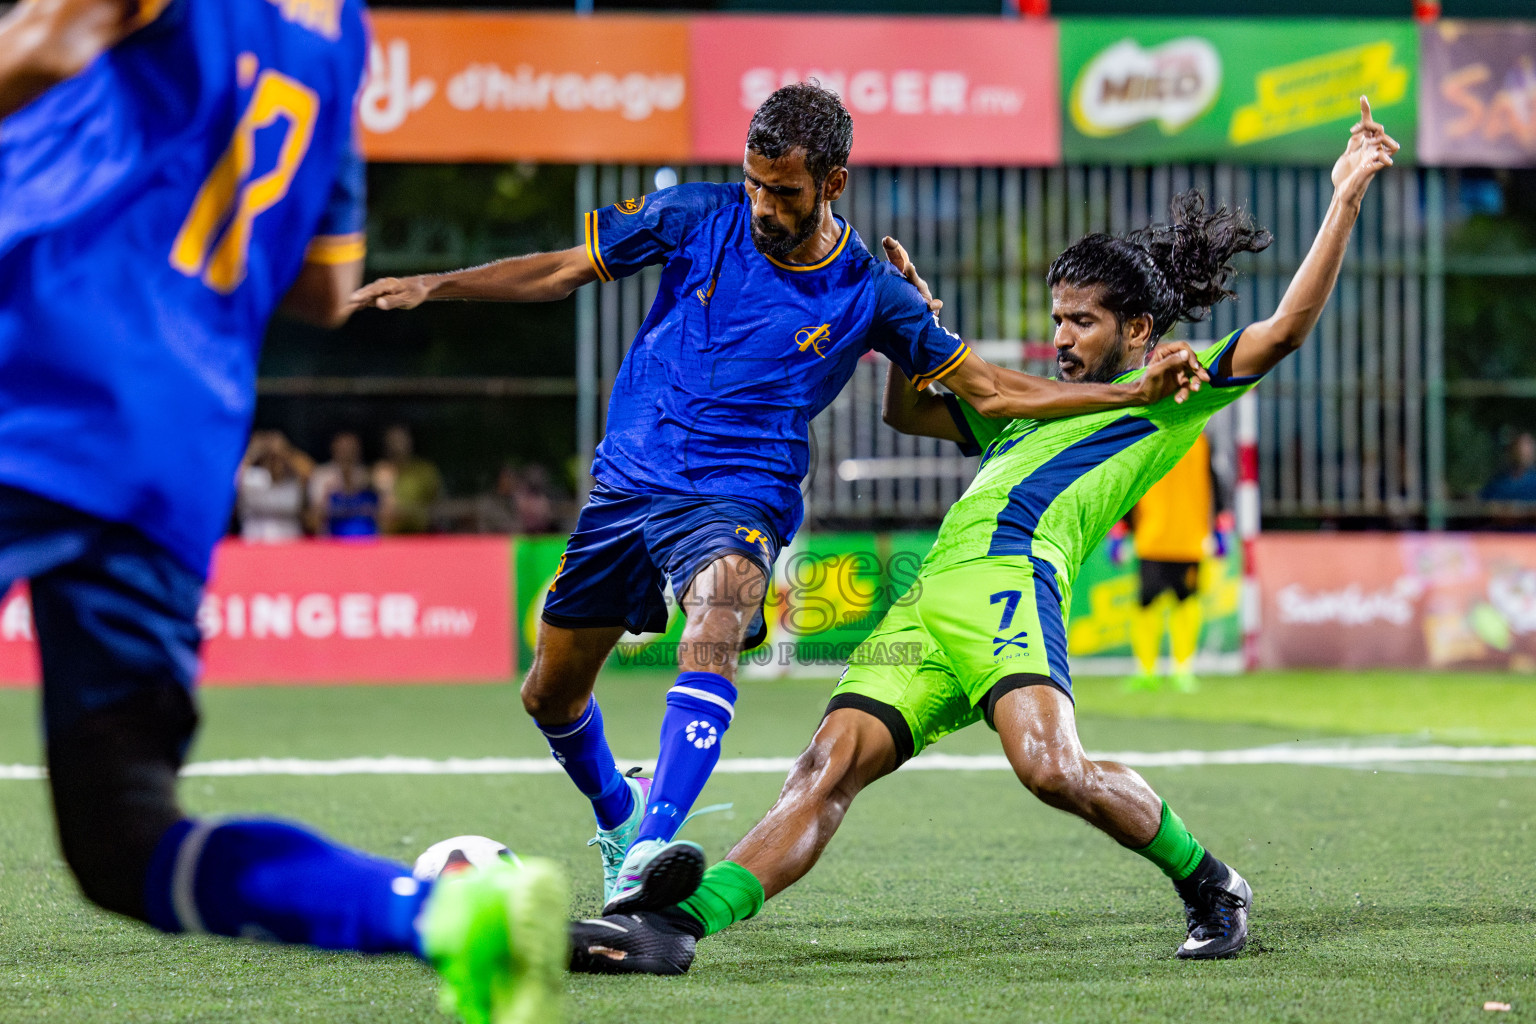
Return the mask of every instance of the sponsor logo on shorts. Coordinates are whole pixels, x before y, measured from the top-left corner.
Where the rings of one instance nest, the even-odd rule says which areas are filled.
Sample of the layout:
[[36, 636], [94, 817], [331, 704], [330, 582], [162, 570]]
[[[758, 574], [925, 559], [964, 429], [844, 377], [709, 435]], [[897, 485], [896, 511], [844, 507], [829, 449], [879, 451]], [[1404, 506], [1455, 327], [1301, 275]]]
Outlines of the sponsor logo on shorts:
[[767, 536], [757, 529], [745, 526], [737, 526], [734, 531], [736, 535], [741, 536], [747, 543], [759, 545], [766, 553], [768, 549]]
[[568, 552], [563, 552], [561, 556], [553, 579], [549, 588], [549, 592], [554, 592], [560, 576], [565, 568]]
[[1027, 652], [1029, 645], [1024, 639], [1028, 635], [1027, 631], [1020, 631], [1011, 637], [995, 636], [993, 641], [994, 647], [994, 657], [999, 660], [1009, 660], [1022, 656], [1013, 652], [1009, 648], [1017, 648], [1022, 652]]
[[643, 207], [645, 203], [645, 196], [637, 199], [627, 199], [614, 204], [614, 208], [618, 210], [621, 214], [632, 215], [638, 213]]

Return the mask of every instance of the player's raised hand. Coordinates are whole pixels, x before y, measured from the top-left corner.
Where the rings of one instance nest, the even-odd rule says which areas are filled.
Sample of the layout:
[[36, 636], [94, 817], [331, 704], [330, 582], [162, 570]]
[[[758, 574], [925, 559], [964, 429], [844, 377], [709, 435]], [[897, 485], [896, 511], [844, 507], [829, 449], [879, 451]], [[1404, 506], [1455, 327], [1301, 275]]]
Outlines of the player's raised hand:
[[1392, 166], [1393, 156], [1400, 148], [1400, 144], [1387, 134], [1383, 126], [1373, 118], [1367, 96], [1360, 97], [1361, 118], [1351, 129], [1350, 139], [1345, 151], [1336, 162], [1331, 173], [1332, 185], [1346, 198], [1357, 199], [1362, 196], [1371, 179], [1384, 168]]
[[350, 308], [354, 310], [369, 306], [380, 309], [413, 309], [428, 299], [430, 290], [423, 277], [415, 276], [403, 278], [383, 278], [370, 283], [354, 292], [350, 299]]
[[920, 293], [926, 302], [930, 311], [936, 313], [943, 308], [944, 302], [933, 297], [927, 284], [918, 274], [904, 247], [891, 236], [884, 236], [881, 242], [888, 260]]
[[1200, 390], [1203, 382], [1209, 381], [1209, 373], [1190, 346], [1183, 341], [1158, 345], [1138, 385], [1145, 403], [1150, 405], [1172, 395], [1176, 403], [1183, 403], [1191, 393]]

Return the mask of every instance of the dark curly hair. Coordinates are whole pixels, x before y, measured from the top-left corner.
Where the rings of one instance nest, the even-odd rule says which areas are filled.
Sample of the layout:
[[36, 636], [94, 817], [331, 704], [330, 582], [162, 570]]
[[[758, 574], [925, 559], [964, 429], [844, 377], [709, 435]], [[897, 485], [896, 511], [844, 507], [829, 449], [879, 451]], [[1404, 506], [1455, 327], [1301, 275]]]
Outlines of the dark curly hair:
[[1212, 213], [1206, 210], [1206, 199], [1197, 189], [1175, 195], [1170, 205], [1171, 223], [1152, 225], [1121, 237], [1098, 233], [1086, 236], [1061, 253], [1048, 268], [1047, 285], [1103, 286], [1102, 304], [1114, 314], [1119, 324], [1142, 314], [1151, 314], [1153, 340], [1161, 339], [1179, 322], [1203, 321], [1212, 306], [1236, 295], [1228, 286], [1236, 273], [1230, 261], [1237, 253], [1262, 251], [1274, 240], [1270, 232], [1255, 225], [1243, 210], [1218, 206]]
[[835, 92], [822, 87], [816, 79], [779, 88], [757, 108], [750, 123], [747, 138], [748, 148], [773, 161], [797, 148], [804, 148], [806, 169], [819, 189], [833, 170], [846, 165], [851, 152], [853, 136], [852, 118]]

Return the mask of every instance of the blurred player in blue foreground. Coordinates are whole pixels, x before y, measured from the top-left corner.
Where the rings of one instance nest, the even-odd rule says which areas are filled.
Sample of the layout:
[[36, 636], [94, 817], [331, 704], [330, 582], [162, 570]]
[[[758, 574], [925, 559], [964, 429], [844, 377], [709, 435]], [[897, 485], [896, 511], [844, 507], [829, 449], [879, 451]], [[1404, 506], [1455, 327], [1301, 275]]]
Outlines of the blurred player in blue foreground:
[[[851, 226], [830, 211], [847, 184], [854, 124], [837, 96], [811, 82], [778, 89], [753, 115], [746, 141], [742, 184], [684, 184], [586, 214], [584, 245], [451, 273], [377, 281], [356, 295], [357, 305], [409, 309], [428, 299], [561, 300], [581, 285], [631, 275], [648, 265], [663, 265], [660, 290], [619, 372], [592, 472], [596, 480], [546, 600], [523, 700], [561, 764], [595, 809], [608, 912], [666, 905], [693, 891], [703, 869], [701, 849], [673, 839], [720, 757], [720, 740], [733, 719], [738, 655], [764, 638], [762, 604], [774, 560], [799, 527], [803, 513], [800, 486], [808, 467], [808, 423], [839, 393], [866, 351], [883, 352], [921, 389], [938, 380], [988, 415], [1047, 418], [1151, 403], [1184, 383], [1181, 371], [1196, 365], [1188, 348], [1175, 348], [1144, 387], [1107, 384], [1076, 387], [992, 367], [938, 322], [921, 294], [896, 269], [872, 256]], [[621, 775], [604, 736], [601, 712], [592, 694], [597, 674], [622, 633], [666, 630], [665, 586], [669, 582], [686, 615], [676, 683], [667, 696], [654, 783]]]
[[297, 824], [254, 818], [187, 818], [176, 804], [176, 777], [198, 720], [193, 694], [200, 638], [196, 617], [213, 546], [229, 517], [234, 475], [250, 425], [259, 342], [275, 307], [320, 324], [337, 324], [362, 273], [363, 169], [353, 136], [353, 101], [366, 59], [366, 32], [359, 0], [29, 0], [0, 21], [0, 589], [29, 578], [41, 656], [49, 780], [63, 853], [89, 899], [167, 932], [202, 932], [369, 952], [428, 955], [450, 983], [448, 997], [470, 1020], [544, 1020], [557, 1009], [565, 953], [563, 883], [546, 864], [419, 884], [406, 868], [332, 843]]

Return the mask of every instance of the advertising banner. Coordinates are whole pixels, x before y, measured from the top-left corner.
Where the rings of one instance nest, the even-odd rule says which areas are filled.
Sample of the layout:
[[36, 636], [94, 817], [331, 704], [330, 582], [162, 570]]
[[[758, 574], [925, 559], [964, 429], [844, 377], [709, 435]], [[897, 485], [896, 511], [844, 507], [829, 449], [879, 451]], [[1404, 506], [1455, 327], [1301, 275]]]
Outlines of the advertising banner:
[[[1102, 546], [1086, 559], [1074, 584], [1068, 628], [1068, 653], [1075, 659], [1113, 659], [1130, 671], [1132, 621], [1140, 607], [1140, 572], [1134, 556], [1118, 567], [1108, 558], [1107, 547]], [[1242, 587], [1242, 567], [1240, 554], [1236, 550], [1225, 558], [1207, 557], [1201, 562], [1198, 593], [1202, 608], [1202, 632], [1198, 648], [1197, 671], [1225, 668], [1224, 657], [1240, 654], [1242, 647], [1241, 601]]]
[[[758, 676], [838, 674], [852, 650], [909, 590], [936, 535], [931, 529], [890, 533], [805, 533], [778, 560], [765, 608], [768, 634], [766, 642], [743, 658]], [[1100, 548], [1082, 566], [1073, 593], [1068, 635], [1069, 650], [1078, 671], [1130, 673], [1130, 625], [1138, 606], [1138, 574], [1134, 559], [1117, 567]], [[1204, 622], [1198, 665], [1201, 671], [1229, 670], [1242, 645], [1240, 610], [1242, 570], [1240, 558], [1207, 558], [1200, 569]], [[517, 600], [522, 668], [529, 666], [543, 601], [558, 570], [564, 537], [521, 538], [516, 542]], [[623, 636], [609, 662], [610, 669], [666, 670], [674, 666], [684, 621], [675, 604], [665, 633]]]
[[1374, 111], [1404, 147], [1403, 158], [1412, 159], [1416, 108], [1417, 29], [1408, 21], [1287, 20], [1064, 19], [1059, 23], [1064, 156], [1067, 162], [1152, 163], [1203, 160], [1305, 163], [1332, 163], [1342, 151], [1351, 124], [1358, 118], [1358, 96], [1368, 94]]
[[1536, 671], [1536, 537], [1493, 534], [1264, 534], [1258, 541], [1256, 556], [1261, 592], [1260, 664], [1268, 668], [1317, 667], [1477, 668]]
[[1055, 23], [1048, 21], [950, 18], [764, 17], [702, 16], [691, 20], [695, 160], [735, 163], [741, 159], [751, 113], [779, 86], [813, 78], [839, 93], [855, 120], [853, 162], [862, 165], [1051, 165], [1060, 161]]
[[[507, 538], [397, 538], [375, 544], [317, 541], [280, 545], [248, 545], [230, 540], [219, 546], [199, 617], [204, 638], [202, 680], [206, 683], [460, 682], [508, 679], [512, 674], [514, 643], [511, 624], [511, 550]], [[0, 603], [0, 685], [29, 685], [37, 680], [37, 658], [28, 594], [18, 587]]]
[[1425, 163], [1435, 165], [1513, 167], [1536, 166], [1536, 23], [1446, 20], [1421, 26], [1421, 59], [1419, 157]]
[[633, 16], [578, 18], [555, 15], [377, 10], [372, 15], [373, 35], [368, 74], [360, 99], [361, 144], [369, 160], [456, 162], [521, 160], [618, 163], [687, 159], [690, 145], [687, 21], [683, 19]]

